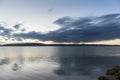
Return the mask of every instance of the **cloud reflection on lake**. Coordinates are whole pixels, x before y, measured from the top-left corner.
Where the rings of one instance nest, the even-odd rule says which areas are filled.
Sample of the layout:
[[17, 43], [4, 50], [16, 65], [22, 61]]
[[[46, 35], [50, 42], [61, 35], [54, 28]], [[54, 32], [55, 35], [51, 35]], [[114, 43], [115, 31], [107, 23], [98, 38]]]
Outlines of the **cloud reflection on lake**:
[[67, 80], [65, 79], [74, 80], [97, 80], [97, 77], [104, 74], [106, 70], [107, 69], [115, 65], [120, 65], [120, 57], [118, 56], [120, 53], [120, 47], [100, 47], [88, 46], [76, 47], [72, 46], [74, 47], [1, 47], [0, 50], [1, 51], [0, 56], [0, 70], [1, 72], [0, 79], [5, 80]]

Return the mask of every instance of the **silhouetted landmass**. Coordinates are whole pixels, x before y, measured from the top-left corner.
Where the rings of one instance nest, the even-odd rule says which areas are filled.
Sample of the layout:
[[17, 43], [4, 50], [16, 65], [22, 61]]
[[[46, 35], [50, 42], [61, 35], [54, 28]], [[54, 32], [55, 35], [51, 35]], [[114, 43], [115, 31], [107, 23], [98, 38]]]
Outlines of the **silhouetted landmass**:
[[39, 43], [19, 43], [17, 44], [10, 44], [0, 45], [1, 46], [45, 46], [45, 44]]
[[0, 45], [1, 46], [120, 46], [120, 45], [110, 45], [96, 44], [51, 44], [37, 43], [18, 43], [14, 44], [8, 44]]

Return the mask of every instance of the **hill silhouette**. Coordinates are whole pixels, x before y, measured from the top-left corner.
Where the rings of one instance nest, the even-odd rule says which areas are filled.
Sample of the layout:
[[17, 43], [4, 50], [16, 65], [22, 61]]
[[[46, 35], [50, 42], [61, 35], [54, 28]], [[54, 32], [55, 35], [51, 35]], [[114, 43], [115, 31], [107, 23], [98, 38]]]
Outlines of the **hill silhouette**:
[[120, 46], [120, 45], [111, 45], [97, 44], [51, 44], [37, 43], [16, 43], [12, 44], [8, 44], [0, 45], [1, 46]]

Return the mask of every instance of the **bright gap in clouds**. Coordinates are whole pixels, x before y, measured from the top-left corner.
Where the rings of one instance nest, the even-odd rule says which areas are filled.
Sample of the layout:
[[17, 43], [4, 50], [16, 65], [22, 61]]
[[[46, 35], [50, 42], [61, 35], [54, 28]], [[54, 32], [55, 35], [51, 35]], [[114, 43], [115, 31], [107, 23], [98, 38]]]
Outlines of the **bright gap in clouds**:
[[6, 22], [2, 21], [0, 21], [0, 26], [3, 26], [7, 28], [13, 28], [13, 26], [17, 24], [21, 24], [21, 27], [25, 29], [27, 29], [25, 30], [29, 32], [30, 31], [35, 31], [40, 32], [44, 34], [44, 33], [48, 33], [48, 32], [56, 30], [60, 28], [60, 26], [55, 24], [52, 23], [54, 22], [48, 23], [44, 24], [46, 23], [35, 23], [31, 21], [31, 22], [20, 21], [18, 22], [11, 21], [7, 22], [6, 20]]
[[[38, 22], [38, 24], [34, 24], [33, 22], [33, 24], [28, 22], [29, 23], [25, 22], [27, 23], [23, 23], [23, 27], [24, 25], [26, 27], [28, 31], [35, 31], [43, 33], [48, 33], [48, 32], [56, 30], [60, 28], [60, 26], [53, 24], [50, 23], [46, 24], [41, 24], [40, 26]], [[31, 26], [31, 27], [30, 28], [30, 26]], [[36, 27], [35, 28], [35, 26], [36, 26]]]

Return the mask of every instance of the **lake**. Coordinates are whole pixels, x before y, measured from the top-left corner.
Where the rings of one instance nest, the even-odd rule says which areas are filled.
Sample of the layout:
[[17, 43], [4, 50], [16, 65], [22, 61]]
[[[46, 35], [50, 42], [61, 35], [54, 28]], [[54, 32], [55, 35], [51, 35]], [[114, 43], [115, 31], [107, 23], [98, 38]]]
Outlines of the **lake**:
[[106, 70], [116, 65], [120, 65], [120, 47], [118, 46], [68, 46], [64, 47], [64, 46], [51, 47], [45, 46], [47, 47], [0, 47], [0, 80], [97, 80], [98, 77], [105, 74]]

